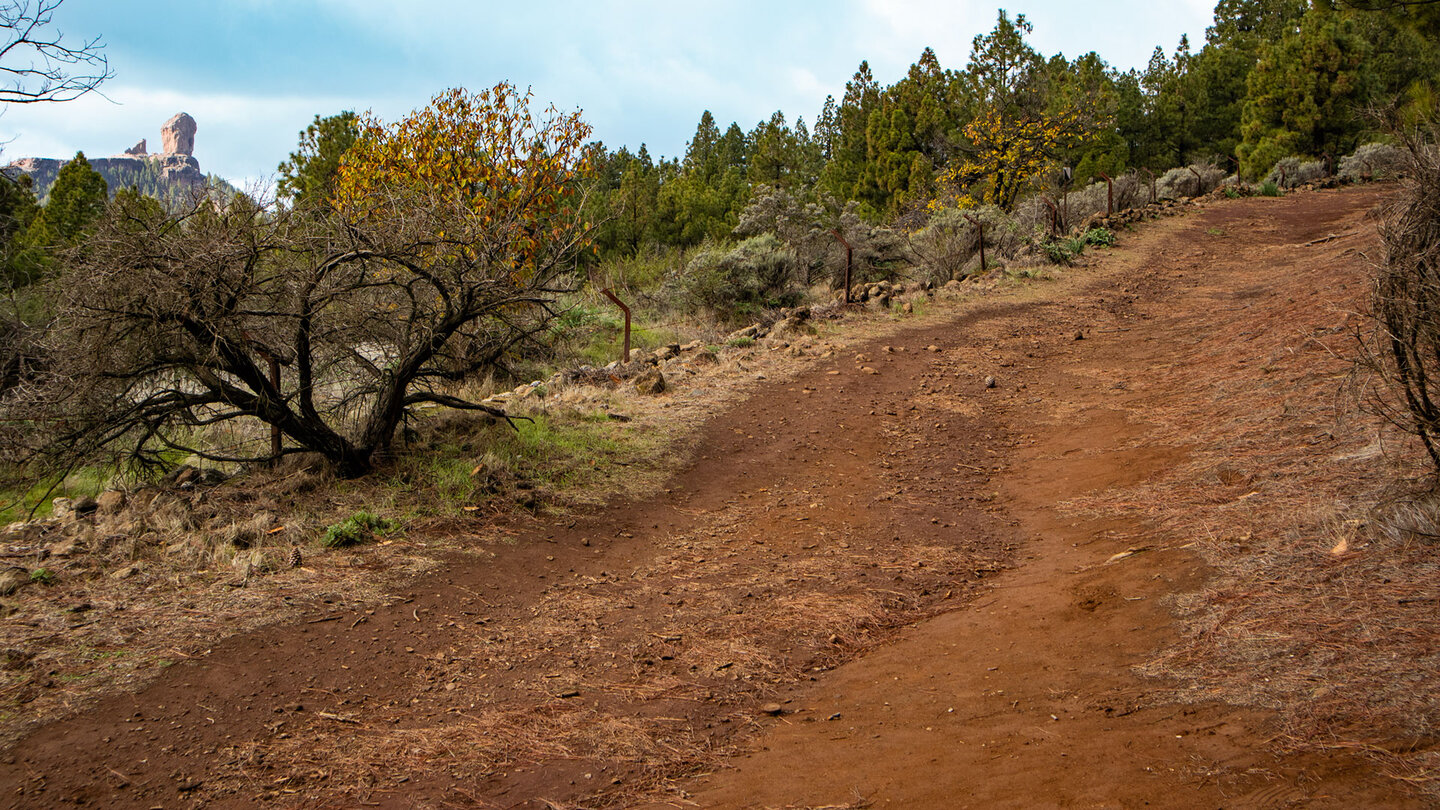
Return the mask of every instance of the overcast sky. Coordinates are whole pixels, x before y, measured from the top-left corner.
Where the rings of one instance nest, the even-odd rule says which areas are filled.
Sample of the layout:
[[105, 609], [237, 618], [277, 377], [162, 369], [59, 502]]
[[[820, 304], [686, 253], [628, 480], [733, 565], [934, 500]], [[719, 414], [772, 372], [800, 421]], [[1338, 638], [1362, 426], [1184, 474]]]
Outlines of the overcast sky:
[[[66, 0], [56, 14], [57, 27], [72, 38], [102, 36], [115, 77], [97, 94], [66, 104], [12, 106], [0, 115], [5, 157], [111, 156], [147, 137], [152, 152], [160, 149], [159, 126], [175, 112], [186, 111], [198, 121], [195, 154], [203, 169], [242, 184], [267, 183], [315, 114], [370, 110], [390, 121], [452, 86], [479, 89], [505, 79], [534, 91], [537, 101], [583, 111], [597, 138], [610, 146], [648, 144], [652, 155], [681, 155], [702, 111], [709, 108], [723, 127], [736, 120], [746, 131], [778, 109], [812, 123], [827, 94], [839, 95], [863, 58], [883, 85], [899, 79], [927, 45], [933, 47], [945, 68], [964, 68], [973, 36], [993, 28], [998, 6], [966, 0], [882, 0], [671, 2], [636, 0], [531, 2], [350, 0]], [[1011, 14], [1024, 13], [1036, 29], [1028, 41], [1046, 55], [1074, 56], [1094, 50], [1117, 68], [1143, 67], [1156, 44], [1171, 51], [1183, 33], [1198, 43], [1211, 19], [1213, 0], [1033, 0], [1005, 5]]]

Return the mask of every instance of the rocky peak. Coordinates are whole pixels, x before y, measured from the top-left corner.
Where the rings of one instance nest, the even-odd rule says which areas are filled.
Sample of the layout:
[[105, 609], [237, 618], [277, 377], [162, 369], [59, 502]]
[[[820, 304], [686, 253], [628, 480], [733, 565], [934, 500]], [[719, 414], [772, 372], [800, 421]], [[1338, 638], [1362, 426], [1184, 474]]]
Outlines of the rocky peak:
[[192, 155], [194, 150], [194, 137], [198, 127], [194, 119], [187, 113], [181, 112], [169, 119], [161, 128], [163, 151], [168, 154]]

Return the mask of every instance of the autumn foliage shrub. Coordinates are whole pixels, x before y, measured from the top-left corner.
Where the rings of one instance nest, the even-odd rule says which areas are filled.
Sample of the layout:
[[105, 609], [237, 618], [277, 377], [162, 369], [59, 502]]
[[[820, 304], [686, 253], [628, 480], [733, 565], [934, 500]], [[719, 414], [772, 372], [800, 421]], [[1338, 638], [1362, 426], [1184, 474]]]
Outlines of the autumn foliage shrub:
[[[582, 147], [590, 130], [577, 113], [532, 112], [530, 96], [504, 83], [482, 92], [450, 91], [393, 125], [366, 117], [358, 140], [342, 159], [330, 205], [278, 210], [239, 196], [223, 208], [204, 204], [177, 218], [140, 199], [114, 205], [49, 284], [58, 327], [45, 335], [50, 360], [44, 372], [0, 398], [0, 441], [39, 467], [60, 472], [103, 458], [162, 468], [179, 452], [226, 462], [256, 461], [274, 456], [265, 427], [279, 429], [282, 453], [320, 452], [344, 475], [362, 475], [390, 453], [399, 425], [416, 409], [437, 406], [497, 412], [495, 408], [457, 397], [455, 383], [495, 367], [538, 339], [559, 311], [557, 296], [576, 287], [575, 262], [588, 234], [574, 204], [591, 169]], [[239, 438], [222, 447], [208, 439], [223, 426]]]

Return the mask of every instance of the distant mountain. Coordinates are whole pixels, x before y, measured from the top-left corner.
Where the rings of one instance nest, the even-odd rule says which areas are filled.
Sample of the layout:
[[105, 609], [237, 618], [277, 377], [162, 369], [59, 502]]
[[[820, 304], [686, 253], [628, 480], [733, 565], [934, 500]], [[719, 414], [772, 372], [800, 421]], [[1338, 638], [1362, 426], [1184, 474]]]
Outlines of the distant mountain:
[[[105, 179], [111, 196], [123, 188], [132, 188], [159, 200], [173, 211], [189, 207], [200, 194], [227, 199], [239, 190], [224, 179], [203, 173], [193, 154], [195, 132], [199, 128], [192, 117], [182, 112], [168, 120], [161, 130], [164, 152], [149, 155], [145, 139], [121, 154], [106, 158], [88, 158], [89, 165]], [[69, 159], [27, 157], [12, 162], [5, 170], [27, 174], [32, 178], [34, 194], [43, 203], [60, 169]]]

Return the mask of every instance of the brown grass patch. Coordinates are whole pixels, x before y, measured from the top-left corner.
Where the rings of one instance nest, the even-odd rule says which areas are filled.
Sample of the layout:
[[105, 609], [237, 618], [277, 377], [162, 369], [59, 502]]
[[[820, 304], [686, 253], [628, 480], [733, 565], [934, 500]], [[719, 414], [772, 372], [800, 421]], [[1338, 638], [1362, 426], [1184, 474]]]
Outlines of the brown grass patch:
[[1275, 739], [1284, 749], [1350, 749], [1373, 755], [1382, 771], [1440, 797], [1440, 683], [1433, 677], [1440, 655], [1440, 529], [1433, 498], [1417, 501], [1394, 483], [1419, 470], [1420, 452], [1359, 406], [1347, 388], [1367, 264], [1357, 251], [1372, 249], [1375, 239], [1361, 236], [1308, 249], [1304, 261], [1295, 261], [1293, 245], [1259, 248], [1245, 260], [1291, 267], [1296, 273], [1262, 296], [1218, 288], [1204, 339], [1155, 361], [1146, 379], [1130, 381], [1135, 417], [1159, 426], [1158, 441], [1191, 448], [1188, 464], [1139, 485], [1097, 493], [1066, 505], [1079, 513], [1140, 515], [1169, 531], [1170, 544], [1195, 546], [1215, 571], [1205, 589], [1176, 599], [1184, 640], [1138, 668], [1142, 673], [1174, 680], [1165, 695], [1180, 702], [1218, 700], [1275, 710], [1279, 721]]

